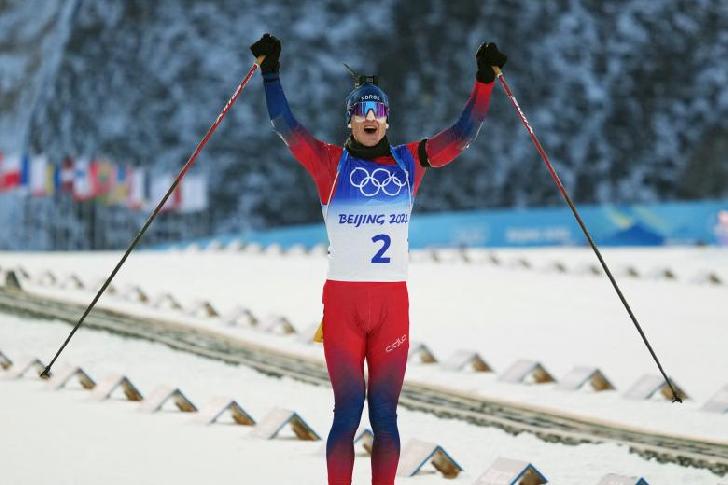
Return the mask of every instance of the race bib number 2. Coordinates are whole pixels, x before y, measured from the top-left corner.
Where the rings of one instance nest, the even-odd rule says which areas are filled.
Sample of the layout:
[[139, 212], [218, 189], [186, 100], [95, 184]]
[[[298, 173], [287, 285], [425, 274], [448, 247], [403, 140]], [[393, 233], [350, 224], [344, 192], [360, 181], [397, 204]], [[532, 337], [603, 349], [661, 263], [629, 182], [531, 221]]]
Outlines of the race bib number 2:
[[391, 244], [391, 236], [384, 234], [378, 234], [372, 237], [372, 241], [375, 243], [381, 242], [383, 243], [374, 256], [371, 260], [372, 263], [390, 263], [390, 258], [383, 256], [389, 248]]

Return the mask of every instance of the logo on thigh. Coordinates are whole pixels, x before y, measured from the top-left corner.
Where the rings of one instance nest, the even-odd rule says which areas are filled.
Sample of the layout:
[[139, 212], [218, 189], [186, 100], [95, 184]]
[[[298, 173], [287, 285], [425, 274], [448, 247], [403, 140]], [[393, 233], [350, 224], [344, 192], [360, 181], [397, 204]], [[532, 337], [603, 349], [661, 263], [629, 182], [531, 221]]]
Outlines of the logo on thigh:
[[407, 340], [407, 334], [404, 334], [400, 337], [399, 337], [393, 342], [385, 347], [385, 351], [388, 352], [395, 350], [403, 345], [404, 345]]

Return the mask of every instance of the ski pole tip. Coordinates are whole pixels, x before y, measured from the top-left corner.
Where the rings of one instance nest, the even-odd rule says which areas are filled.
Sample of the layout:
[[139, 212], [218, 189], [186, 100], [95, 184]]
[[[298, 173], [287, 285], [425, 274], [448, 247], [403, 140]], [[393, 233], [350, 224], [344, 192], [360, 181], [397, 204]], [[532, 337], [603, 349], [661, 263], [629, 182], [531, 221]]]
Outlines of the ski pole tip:
[[49, 379], [50, 377], [50, 370], [51, 370], [50, 366], [48, 366], [41, 372], [40, 377], [43, 379]]

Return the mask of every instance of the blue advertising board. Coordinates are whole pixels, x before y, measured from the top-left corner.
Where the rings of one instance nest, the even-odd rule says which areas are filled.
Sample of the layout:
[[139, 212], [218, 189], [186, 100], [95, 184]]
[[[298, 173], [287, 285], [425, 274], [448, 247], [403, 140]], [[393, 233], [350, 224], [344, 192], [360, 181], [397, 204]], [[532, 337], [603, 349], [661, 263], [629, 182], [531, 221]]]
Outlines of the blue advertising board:
[[[410, 224], [409, 242], [412, 249], [431, 247], [502, 247], [513, 248], [586, 245], [586, 240], [570, 208], [552, 208], [499, 209], [414, 215]], [[579, 212], [596, 243], [602, 246], [716, 245], [728, 245], [728, 200], [636, 205], [605, 205], [580, 207]], [[328, 241], [323, 223], [288, 227], [213, 238], [224, 244], [236, 240], [264, 245], [278, 244], [284, 248], [297, 244], [308, 247]], [[206, 241], [198, 241], [202, 246]]]

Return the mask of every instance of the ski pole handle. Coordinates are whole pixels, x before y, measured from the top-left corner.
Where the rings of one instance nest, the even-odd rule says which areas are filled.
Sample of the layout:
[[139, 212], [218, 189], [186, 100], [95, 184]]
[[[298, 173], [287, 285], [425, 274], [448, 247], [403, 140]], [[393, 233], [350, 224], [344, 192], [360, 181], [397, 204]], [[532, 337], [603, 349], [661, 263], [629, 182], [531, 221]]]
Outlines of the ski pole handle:
[[491, 66], [491, 67], [495, 73], [496, 77], [498, 77], [502, 76], [502, 72], [500, 68], [497, 66]]
[[264, 60], [266, 56], [265, 55], [261, 55], [256, 58], [256, 63], [259, 67], [261, 65]]

